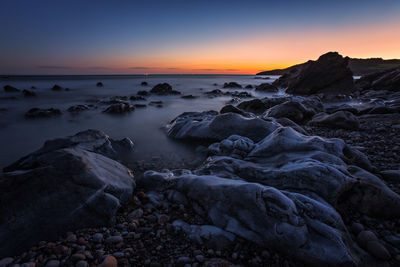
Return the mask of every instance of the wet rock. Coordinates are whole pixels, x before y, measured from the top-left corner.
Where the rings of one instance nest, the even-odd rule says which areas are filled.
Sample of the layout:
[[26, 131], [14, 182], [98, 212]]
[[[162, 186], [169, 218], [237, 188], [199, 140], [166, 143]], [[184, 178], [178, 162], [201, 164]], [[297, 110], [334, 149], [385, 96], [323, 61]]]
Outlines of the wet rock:
[[259, 85], [258, 85], [255, 90], [257, 91], [264, 92], [272, 92], [270, 93], [278, 92], [278, 88], [275, 86], [269, 83], [263, 83]]
[[185, 95], [181, 96], [181, 98], [186, 99], [193, 99], [197, 98], [197, 96], [189, 95]]
[[246, 85], [245, 88], [246, 89], [252, 89], [253, 87], [253, 86], [249, 84], [250, 85]]
[[54, 91], [60, 91], [64, 90], [64, 88], [56, 84], [52, 87], [53, 92]]
[[141, 86], [148, 86], [148, 83], [144, 81], [142, 83], [141, 81]]
[[239, 84], [235, 82], [231, 82], [227, 83], [228, 82], [224, 83], [223, 88], [241, 88], [243, 87]]
[[95, 85], [98, 87], [103, 87], [104, 86], [102, 82], [99, 82]]
[[358, 120], [356, 116], [355, 116], [351, 113], [347, 111], [338, 111], [332, 114], [320, 113], [319, 113], [314, 116], [310, 122], [309, 120], [309, 125], [319, 126], [323, 126], [333, 128], [339, 128], [351, 130], [355, 130], [359, 129], [360, 125]]
[[142, 91], [138, 91], [137, 94], [137, 95], [144, 96], [148, 96], [149, 94], [149, 92], [144, 90], [140, 90]]
[[273, 122], [268, 122], [258, 118], [246, 118], [238, 114], [233, 113], [219, 114], [214, 111], [210, 111], [206, 112], [186, 112], [180, 115], [167, 125], [167, 133], [169, 137], [177, 139], [192, 139], [205, 140], [203, 141], [221, 140], [228, 137], [233, 134], [245, 136], [254, 140], [260, 140], [276, 129], [279, 125]]
[[161, 83], [156, 85], [150, 90], [150, 94], [151, 93], [159, 95], [173, 95], [182, 94], [178, 91], [176, 91], [172, 89], [172, 86], [167, 83]]
[[34, 92], [29, 90], [25, 90], [25, 88], [22, 92], [24, 97], [35, 97], [38, 95]]
[[[4, 169], [4, 177], [0, 184], [0, 202], [9, 204], [0, 206], [0, 217], [9, 217], [14, 219], [0, 222], [0, 239], [8, 240], [7, 244], [0, 245], [0, 255], [14, 254], [44, 239], [55, 239], [68, 230], [90, 227], [109, 225], [115, 221], [115, 216], [118, 208], [130, 200], [135, 186], [135, 181], [130, 170], [119, 163], [100, 154], [91, 151], [108, 152], [111, 147], [103, 144], [110, 139], [103, 139], [93, 140], [91, 135], [82, 133], [66, 139], [58, 139], [47, 142], [43, 148], [23, 158]], [[43, 218], [53, 218], [43, 222]]]
[[301, 95], [308, 95], [321, 93], [330, 94], [344, 93], [349, 94], [354, 90], [353, 73], [348, 67], [348, 58], [344, 58], [336, 52], [331, 52], [321, 55], [317, 61], [309, 61], [294, 69], [290, 72], [283, 75], [272, 84], [278, 87], [285, 87], [287, 93]]
[[89, 110], [89, 107], [86, 105], [76, 105], [69, 107], [67, 110], [72, 113], [79, 113], [83, 111]]
[[42, 118], [59, 116], [63, 113], [58, 109], [54, 108], [44, 109], [37, 108], [33, 108], [26, 112], [24, 117], [32, 119], [33, 118]]
[[135, 108], [134, 106], [129, 104], [123, 103], [117, 103], [119, 104], [114, 104], [110, 106], [103, 111], [104, 113], [115, 114], [121, 114], [133, 111]]
[[19, 92], [20, 90], [10, 85], [5, 85], [3, 88], [5, 92]]
[[236, 107], [244, 111], [252, 112], [253, 113], [257, 115], [261, 114], [268, 109], [268, 107], [262, 100], [258, 99], [253, 99], [251, 100], [242, 102]]
[[129, 99], [132, 101], [144, 101], [147, 99], [142, 96], [131, 96]]

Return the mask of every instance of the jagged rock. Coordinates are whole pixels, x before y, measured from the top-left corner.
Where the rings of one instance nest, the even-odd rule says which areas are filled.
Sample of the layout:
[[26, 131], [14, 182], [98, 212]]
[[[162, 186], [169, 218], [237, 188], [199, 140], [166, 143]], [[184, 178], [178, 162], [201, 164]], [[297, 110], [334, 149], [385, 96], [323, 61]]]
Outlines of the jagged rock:
[[227, 83], [228, 82], [224, 83], [223, 88], [241, 88], [243, 87], [239, 84], [235, 82], [231, 82]]
[[331, 128], [341, 128], [351, 130], [356, 130], [360, 128], [359, 122], [356, 116], [355, 116], [351, 113], [347, 111], [338, 111], [332, 114], [320, 113], [316, 114], [308, 124], [310, 125], [319, 126], [323, 126]]
[[348, 67], [348, 58], [344, 58], [336, 52], [331, 52], [321, 55], [317, 61], [309, 61], [292, 70], [292, 71], [283, 75], [272, 84], [278, 87], [282, 87], [287, 88], [286, 92], [291, 94], [308, 95], [321, 93], [328, 94], [333, 94], [342, 93], [349, 94], [354, 90], [353, 73]]
[[233, 113], [219, 114], [214, 111], [210, 111], [206, 112], [185, 112], [177, 117], [167, 125], [167, 132], [168, 136], [177, 139], [195, 139], [209, 141], [221, 140], [228, 137], [233, 134], [242, 135], [257, 141], [262, 139], [278, 127], [279, 127], [279, 124], [272, 122], [268, 122], [258, 118], [246, 118], [238, 114]]
[[362, 76], [356, 83], [357, 87], [358, 87], [362, 90], [382, 90], [395, 91], [400, 92], [400, 68], [395, 69], [391, 69], [373, 73]]
[[95, 85], [98, 87], [103, 87], [103, 83], [101, 82], [99, 82]]
[[267, 83], [263, 83], [259, 85], [258, 85], [255, 90], [257, 91], [266, 92], [278, 92], [278, 88], [275, 86], [271, 84]]
[[89, 109], [90, 108], [86, 105], [76, 105], [69, 107], [67, 110], [72, 113], [78, 113]]
[[105, 109], [103, 112], [113, 114], [120, 114], [130, 112], [134, 110], [135, 108], [134, 106], [126, 103], [117, 103], [119, 104], [114, 104]]
[[64, 88], [56, 84], [52, 87], [53, 92], [54, 91], [59, 91], [64, 90]]
[[274, 106], [267, 111], [266, 110], [265, 116], [267, 117], [282, 118], [287, 118], [297, 123], [301, 123], [309, 119], [314, 115], [315, 115], [315, 111], [306, 107], [306, 106], [299, 102], [293, 101], [288, 101], [281, 104], [277, 105]]
[[20, 90], [14, 87], [9, 85], [5, 85], [3, 88], [5, 92], [19, 92]]
[[35, 97], [38, 95], [34, 92], [29, 90], [24, 89], [22, 92], [24, 97]]
[[32, 109], [25, 113], [25, 117], [28, 118], [41, 118], [50, 117], [59, 116], [63, 113], [58, 109], [54, 108], [44, 109], [36, 108], [32, 108]]
[[221, 109], [219, 113], [221, 114], [230, 113], [236, 113], [241, 115], [245, 117], [249, 117], [251, 116], [247, 113], [243, 111], [232, 105], [227, 105], [225, 106]]
[[79, 133], [71, 137], [49, 141], [40, 149], [4, 169], [4, 178], [0, 183], [0, 202], [8, 205], [0, 205], [0, 218], [9, 218], [5, 220], [0, 220], [0, 238], [8, 242], [0, 244], [0, 256], [14, 254], [35, 244], [41, 240], [55, 240], [67, 231], [83, 228], [109, 225], [114, 222], [116, 213], [120, 205], [130, 200], [135, 186], [135, 181], [130, 170], [119, 163], [100, 154], [90, 151], [96, 151], [109, 153], [109, 149], [115, 150], [110, 139], [102, 133], [94, 130]]
[[172, 86], [167, 83], [162, 83], [155, 85], [150, 91], [150, 93], [153, 93], [159, 95], [173, 95], [182, 94], [178, 91], [176, 91], [172, 89]]

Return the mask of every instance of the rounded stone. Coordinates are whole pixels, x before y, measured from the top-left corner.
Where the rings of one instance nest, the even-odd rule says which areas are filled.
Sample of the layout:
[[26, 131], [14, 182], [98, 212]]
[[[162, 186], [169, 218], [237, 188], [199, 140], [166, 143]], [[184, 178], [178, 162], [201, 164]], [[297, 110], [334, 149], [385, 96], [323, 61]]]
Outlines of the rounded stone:
[[117, 267], [118, 265], [118, 263], [115, 257], [111, 256], [107, 256], [99, 266], [100, 267]]
[[384, 246], [378, 241], [369, 241], [366, 246], [367, 251], [374, 256], [380, 259], [384, 260], [388, 260], [391, 258], [390, 254]]

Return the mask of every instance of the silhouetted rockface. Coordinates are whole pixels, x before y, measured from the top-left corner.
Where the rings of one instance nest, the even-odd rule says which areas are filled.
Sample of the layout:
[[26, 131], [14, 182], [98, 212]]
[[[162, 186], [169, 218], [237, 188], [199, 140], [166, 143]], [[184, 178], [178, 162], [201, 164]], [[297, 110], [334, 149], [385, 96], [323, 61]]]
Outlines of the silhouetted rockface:
[[283, 75], [273, 83], [274, 86], [286, 88], [286, 92], [288, 93], [300, 95], [309, 95], [323, 93], [327, 94], [350, 93], [354, 90], [353, 73], [348, 67], [348, 57], [343, 57], [336, 52], [330, 52], [320, 56], [317, 61], [310, 61], [296, 68], [293, 68], [290, 72]]
[[[396, 67], [400, 67], [400, 59], [393, 59], [387, 60], [380, 58], [371, 58], [365, 59], [353, 58], [349, 58], [349, 62], [348, 65], [355, 76], [360, 76], [372, 73], [378, 71], [389, 69]], [[307, 62], [299, 64], [283, 69], [276, 69], [257, 73], [257, 75], [282, 75], [288, 73], [292, 70], [302, 66], [303, 65], [309, 63]]]

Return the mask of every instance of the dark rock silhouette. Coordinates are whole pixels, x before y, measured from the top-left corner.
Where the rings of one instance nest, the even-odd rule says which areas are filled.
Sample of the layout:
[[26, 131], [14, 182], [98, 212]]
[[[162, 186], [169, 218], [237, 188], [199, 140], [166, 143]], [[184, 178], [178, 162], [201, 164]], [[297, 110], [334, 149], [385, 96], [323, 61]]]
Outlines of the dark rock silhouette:
[[34, 92], [29, 90], [24, 89], [22, 92], [24, 97], [35, 97], [38, 95]]
[[58, 116], [62, 114], [62, 112], [58, 109], [54, 108], [44, 109], [37, 108], [33, 108], [29, 110], [29, 111], [25, 113], [25, 117], [28, 118], [41, 118]]
[[228, 83], [224, 83], [223, 88], [241, 88], [243, 87], [239, 84], [235, 82], [230, 82]]
[[14, 87], [9, 85], [5, 85], [3, 88], [5, 92], [19, 92], [20, 90]]
[[267, 83], [263, 83], [259, 85], [258, 85], [255, 90], [257, 91], [266, 92], [278, 92], [278, 88], [275, 86], [271, 84]]
[[182, 94], [178, 91], [176, 91], [172, 89], [172, 86], [167, 83], [161, 83], [159, 84], [158, 84], [151, 89], [150, 92], [151, 93], [159, 95], [173, 95]]
[[56, 84], [56, 86], [55, 84], [52, 88], [53, 91], [60, 91], [64, 90], [64, 88]]
[[395, 68], [397, 69], [393, 69], [377, 72], [363, 76], [356, 82], [356, 86], [362, 90], [382, 90], [395, 91], [400, 92], [400, 68]]
[[95, 85], [98, 87], [103, 87], [103, 83], [101, 82], [99, 82]]

